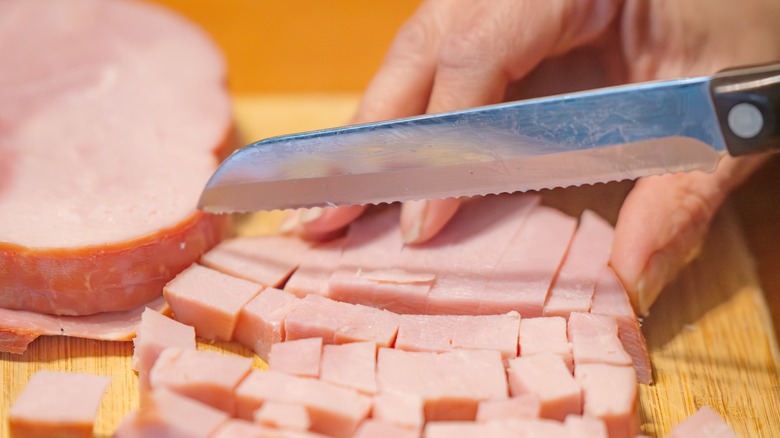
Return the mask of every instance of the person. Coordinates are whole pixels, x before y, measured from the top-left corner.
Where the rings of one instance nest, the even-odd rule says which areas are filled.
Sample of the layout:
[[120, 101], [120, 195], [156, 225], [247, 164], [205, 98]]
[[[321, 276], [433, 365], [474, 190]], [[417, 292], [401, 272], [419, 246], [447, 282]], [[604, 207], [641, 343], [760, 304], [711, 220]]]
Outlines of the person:
[[[728, 67], [780, 60], [780, 0], [697, 0], [675, 1], [653, 0], [426, 0], [400, 29], [383, 62], [364, 94], [353, 122], [365, 122], [453, 110], [495, 103], [503, 100], [624, 83], [710, 74]], [[638, 180], [623, 203], [616, 224], [614, 245], [610, 263], [643, 315], [661, 291], [698, 252], [713, 216], [728, 194], [766, 159], [765, 155], [739, 158], [725, 157], [713, 173], [698, 172], [650, 177]], [[458, 199], [407, 202], [402, 206], [401, 229], [406, 243], [420, 243], [434, 236], [458, 209]], [[362, 212], [361, 206], [309, 210], [287, 219], [286, 226], [310, 237], [324, 236], [346, 225]]]

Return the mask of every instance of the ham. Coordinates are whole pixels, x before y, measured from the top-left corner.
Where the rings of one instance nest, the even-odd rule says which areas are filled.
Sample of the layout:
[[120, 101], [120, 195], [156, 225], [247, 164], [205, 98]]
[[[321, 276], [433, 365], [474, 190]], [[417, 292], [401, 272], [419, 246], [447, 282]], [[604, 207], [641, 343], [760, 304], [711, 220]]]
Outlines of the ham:
[[176, 319], [183, 323], [194, 326], [198, 336], [213, 340], [228, 341], [232, 340], [239, 313], [245, 304], [257, 295], [263, 287], [259, 284], [225, 274], [197, 264], [193, 264], [165, 286], [164, 295], [171, 307]]
[[416, 431], [407, 429], [392, 423], [383, 422], [376, 420], [370, 419], [363, 422], [355, 433], [354, 438], [418, 438], [420, 434]]
[[225, 412], [231, 415], [235, 415], [235, 405], [234, 392], [239, 383], [243, 380], [250, 371], [252, 366], [252, 359], [225, 355], [211, 351], [200, 351], [189, 349], [168, 348], [162, 351], [150, 372], [150, 382], [152, 390], [167, 389]]
[[285, 337], [284, 322], [287, 315], [297, 304], [299, 299], [288, 292], [272, 288], [267, 288], [253, 298], [241, 308], [234, 333], [234, 338], [240, 343], [252, 349], [261, 359], [268, 361], [271, 347], [275, 343], [283, 341]]
[[373, 401], [373, 406], [372, 417], [380, 421], [397, 425], [401, 427], [419, 432], [422, 428], [424, 423], [424, 418], [423, 401], [420, 397], [408, 394], [392, 392], [381, 392], [374, 396]]
[[634, 369], [629, 366], [619, 366], [603, 364], [583, 364], [575, 366], [575, 378], [582, 388], [583, 398], [583, 411], [585, 415], [601, 419], [606, 425], [610, 438], [634, 437], [639, 431], [638, 394]]
[[300, 298], [310, 294], [315, 294], [330, 297], [328, 280], [338, 266], [344, 244], [343, 238], [314, 245], [304, 254], [298, 266], [284, 286], [284, 290]]
[[29, 381], [8, 412], [10, 434], [15, 438], [68, 436], [88, 438], [92, 436], [93, 425], [104, 394], [110, 382], [110, 377], [88, 374], [46, 371], [38, 371]]
[[544, 418], [563, 421], [568, 414], [578, 414], [582, 413], [581, 389], [560, 357], [550, 353], [540, 353], [527, 357], [521, 357], [509, 360], [509, 365], [507, 370], [510, 394], [514, 397], [529, 393], [537, 397], [541, 405], [540, 416]]
[[0, 307], [60, 315], [79, 315], [131, 310], [161, 295], [162, 286], [225, 236], [227, 219], [198, 212], [195, 208], [201, 189], [217, 165], [217, 156], [230, 141], [232, 120], [229, 97], [225, 89], [225, 62], [206, 34], [181, 17], [159, 7], [145, 2], [84, 0], [31, 2], [20, 0], [0, 3], [0, 33], [8, 43], [0, 51], [0, 64], [16, 66], [0, 73], [0, 197], [0, 265], [8, 275], [0, 276]]
[[[609, 436], [606, 424], [602, 420], [586, 415], [582, 416], [574, 415], [568, 415], [563, 423], [569, 434], [567, 435], [571, 438], [608, 438]], [[634, 438], [639, 438], [638, 436]]]
[[272, 344], [268, 362], [269, 370], [305, 377], [319, 378], [320, 372], [321, 359], [323, 352], [323, 345], [322, 338], [308, 338]]
[[519, 349], [521, 357], [527, 357], [541, 353], [552, 353], [561, 357], [568, 368], [573, 370], [572, 346], [568, 339], [567, 330], [567, 323], [565, 319], [561, 317], [539, 317], [535, 318], [525, 318], [520, 322], [519, 333]]
[[320, 378], [324, 381], [356, 390], [366, 394], [373, 394], [377, 392], [376, 379], [376, 343], [370, 342], [359, 342], [337, 345], [325, 345], [322, 349], [321, 374]]
[[568, 325], [568, 335], [571, 342], [575, 368], [581, 364], [600, 363], [631, 366], [632, 362], [631, 357], [624, 349], [618, 337], [618, 328], [616, 320], [611, 316], [577, 312], [570, 315]]
[[279, 429], [297, 431], [307, 431], [311, 425], [311, 421], [308, 413], [306, 409], [303, 405], [295, 403], [286, 403], [282, 402], [266, 401], [253, 415], [254, 422], [258, 424], [272, 428]]
[[539, 418], [541, 414], [541, 404], [538, 397], [532, 393], [525, 393], [505, 399], [497, 400], [487, 400], [479, 403], [477, 412], [476, 421], [481, 422], [510, 419], [514, 418], [518, 419]]
[[138, 372], [139, 382], [139, 387], [142, 393], [150, 389], [149, 374], [160, 353], [167, 348], [174, 348], [196, 350], [196, 341], [194, 328], [176, 321], [146, 307], [141, 316], [141, 321], [138, 327], [136, 336], [133, 340], [134, 348], [131, 364], [132, 368]]
[[573, 312], [586, 312], [590, 310], [592, 296], [601, 270], [608, 263], [615, 231], [611, 225], [592, 211], [587, 210], [582, 214], [578, 227], [559, 272], [550, 290], [544, 309], [544, 315], [549, 316], [561, 316], [566, 317]]
[[734, 431], [719, 414], [707, 406], [703, 406], [695, 413], [673, 428], [667, 438], [681, 438], [696, 437], [719, 438], [737, 438], [738, 436]]
[[107, 312], [82, 316], [60, 316], [20, 310], [13, 310], [0, 308], [0, 351], [18, 354], [24, 353], [31, 342], [40, 336], [63, 336], [112, 341], [129, 341], [135, 336], [136, 328], [141, 321], [142, 315], [146, 308], [150, 308], [155, 311], [162, 312], [168, 308], [167, 304], [161, 296], [151, 301], [128, 311]]

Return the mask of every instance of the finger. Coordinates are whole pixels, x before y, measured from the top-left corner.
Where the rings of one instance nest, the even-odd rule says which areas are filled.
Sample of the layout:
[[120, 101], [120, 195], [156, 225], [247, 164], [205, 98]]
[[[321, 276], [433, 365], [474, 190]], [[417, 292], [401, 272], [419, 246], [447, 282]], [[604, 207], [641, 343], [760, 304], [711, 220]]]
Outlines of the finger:
[[363, 206], [347, 206], [343, 207], [332, 207], [304, 209], [294, 211], [287, 214], [280, 227], [280, 232], [296, 234], [308, 240], [323, 240], [344, 227], [361, 215], [366, 208]]
[[409, 201], [403, 204], [401, 212], [400, 226], [403, 238], [405, 243], [416, 244], [424, 242], [430, 239], [438, 233], [446, 224], [456, 212], [460, 204], [459, 198], [447, 198], [445, 199], [440, 199], [413, 201]]
[[651, 177], [639, 180], [624, 202], [616, 224], [615, 237], [610, 263], [628, 291], [632, 304], [640, 314], [646, 314], [666, 284], [673, 280], [684, 266], [697, 256], [713, 217], [727, 195], [764, 161], [765, 157], [730, 158], [725, 157], [715, 172], [708, 174], [699, 172]]

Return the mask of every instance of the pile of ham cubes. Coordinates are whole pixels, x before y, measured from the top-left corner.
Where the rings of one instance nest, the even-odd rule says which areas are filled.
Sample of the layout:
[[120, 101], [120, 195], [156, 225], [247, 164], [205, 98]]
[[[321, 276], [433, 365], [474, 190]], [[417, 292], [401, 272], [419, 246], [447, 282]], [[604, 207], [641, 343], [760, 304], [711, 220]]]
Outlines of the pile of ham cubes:
[[[485, 197], [469, 201], [442, 233], [429, 243], [416, 247], [403, 246], [398, 227], [398, 210], [392, 206], [369, 215], [352, 225], [345, 238], [315, 246], [284, 236], [244, 237], [223, 242], [168, 284], [163, 292], [176, 320], [145, 310], [135, 341], [133, 364], [139, 375], [141, 407], [126, 418], [115, 435], [127, 437], [167, 433], [173, 436], [214, 437], [304, 436], [363, 437], [503, 437], [633, 437], [639, 433], [637, 381], [650, 384], [652, 376], [645, 343], [624, 289], [607, 265], [612, 239], [612, 226], [587, 210], [579, 221], [541, 203], [535, 195]], [[196, 350], [196, 335], [206, 339], [237, 342], [247, 346], [269, 364], [269, 370], [252, 369], [252, 359]], [[730, 430], [713, 411], [702, 411], [693, 421]]]

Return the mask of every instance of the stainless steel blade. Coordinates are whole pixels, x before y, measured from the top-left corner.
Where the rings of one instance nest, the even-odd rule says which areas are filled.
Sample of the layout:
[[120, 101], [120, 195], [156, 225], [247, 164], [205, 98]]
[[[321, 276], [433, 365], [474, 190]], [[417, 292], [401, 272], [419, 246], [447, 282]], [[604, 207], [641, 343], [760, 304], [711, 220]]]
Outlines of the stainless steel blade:
[[211, 212], [251, 211], [337, 205], [370, 204], [428, 198], [456, 197], [550, 188], [636, 178], [656, 174], [696, 170], [712, 171], [726, 149], [709, 92], [709, 77], [704, 77], [618, 87], [444, 113], [273, 138], [254, 143], [235, 152], [220, 166], [206, 186], [200, 200], [200, 209]]

